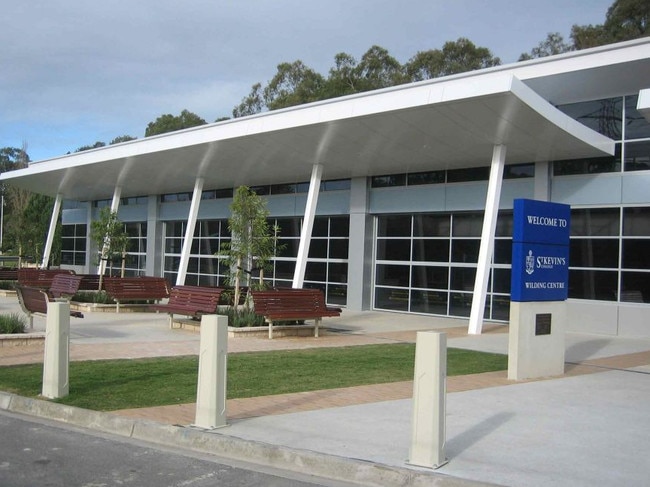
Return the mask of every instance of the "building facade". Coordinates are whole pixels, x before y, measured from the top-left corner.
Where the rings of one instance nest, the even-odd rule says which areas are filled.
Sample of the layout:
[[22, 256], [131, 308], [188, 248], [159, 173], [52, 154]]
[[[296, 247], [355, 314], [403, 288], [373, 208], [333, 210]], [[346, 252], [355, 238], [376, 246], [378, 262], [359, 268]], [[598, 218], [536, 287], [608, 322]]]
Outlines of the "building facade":
[[[227, 225], [234, 189], [244, 183], [266, 199], [273, 223], [279, 226], [281, 249], [273, 261], [273, 272], [265, 275], [273, 286], [295, 286], [297, 269], [304, 261], [301, 285], [323, 289], [328, 303], [356, 310], [376, 310], [470, 319], [473, 306], [482, 308], [482, 319], [506, 323], [509, 318], [513, 199], [522, 197], [571, 204], [571, 232], [568, 321], [570, 330], [625, 336], [650, 336], [650, 123], [646, 120], [644, 94], [650, 79], [650, 40], [635, 41], [479, 71], [222, 123], [42, 162], [1, 178], [57, 197], [62, 202], [63, 240], [62, 266], [84, 273], [96, 272], [96, 250], [89, 238], [90, 224], [104, 205], [114, 207], [131, 237], [126, 271], [133, 275], [164, 275], [173, 283], [222, 286], [227, 272], [218, 254], [220, 245], [231, 238]], [[192, 177], [185, 182], [174, 176], [174, 167], [187, 162]], [[103, 184], [82, 177], [86, 168], [105, 177]], [[45, 190], [42, 179], [50, 175], [58, 184], [58, 191]], [[477, 282], [485, 274], [486, 287], [477, 306]], [[493, 232], [485, 234], [489, 215], [497, 217]], [[508, 147], [499, 161], [492, 147]], [[161, 177], [151, 176], [151, 164], [157, 164]], [[496, 201], [490, 199], [490, 186], [498, 188]]]

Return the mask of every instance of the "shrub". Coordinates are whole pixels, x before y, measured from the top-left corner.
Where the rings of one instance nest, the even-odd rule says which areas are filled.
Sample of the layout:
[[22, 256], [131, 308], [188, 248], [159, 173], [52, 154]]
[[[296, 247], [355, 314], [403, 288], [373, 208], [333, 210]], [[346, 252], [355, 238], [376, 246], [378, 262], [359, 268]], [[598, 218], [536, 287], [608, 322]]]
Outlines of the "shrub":
[[220, 307], [218, 313], [219, 314], [228, 316], [228, 325], [230, 326], [239, 328], [244, 327], [253, 327], [266, 325], [263, 317], [255, 314], [254, 311], [248, 308], [235, 308], [231, 306], [226, 307]]
[[1, 281], [0, 282], [0, 289], [5, 290], [15, 290], [15, 282], [13, 281], [3, 280]]
[[73, 296], [71, 300], [72, 301], [84, 303], [109, 304], [116, 304], [108, 295], [105, 291], [80, 291]]
[[14, 334], [25, 333], [25, 329], [27, 324], [27, 319], [22, 315], [14, 313], [8, 315], [0, 315], [0, 334]]

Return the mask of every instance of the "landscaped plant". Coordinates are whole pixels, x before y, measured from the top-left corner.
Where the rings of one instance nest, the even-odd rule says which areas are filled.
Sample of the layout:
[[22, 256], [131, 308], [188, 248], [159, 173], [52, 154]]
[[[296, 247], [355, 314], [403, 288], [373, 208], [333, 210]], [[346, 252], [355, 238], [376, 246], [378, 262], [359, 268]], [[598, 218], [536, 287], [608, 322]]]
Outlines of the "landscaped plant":
[[27, 324], [27, 319], [22, 315], [13, 313], [8, 315], [0, 315], [0, 334], [14, 334], [25, 333], [25, 329]]
[[98, 219], [91, 222], [91, 237], [100, 251], [100, 260], [99, 264], [101, 269], [98, 289], [101, 290], [103, 285], [103, 277], [105, 269], [105, 263], [113, 261], [115, 256], [121, 256], [122, 267], [120, 276], [124, 278], [127, 250], [130, 240], [123, 223], [118, 219], [117, 212], [112, 211], [107, 207], [103, 207], [100, 211]]
[[13, 281], [9, 281], [3, 280], [5, 281], [0, 281], [0, 289], [5, 290], [15, 290], [15, 282]]
[[108, 296], [108, 294], [104, 291], [93, 292], [91, 291], [80, 291], [75, 294], [71, 299], [71, 301], [83, 303], [110, 304], [115, 304], [114, 300]]
[[277, 226], [273, 227], [268, 223], [269, 212], [263, 199], [247, 186], [241, 186], [235, 192], [231, 206], [231, 216], [228, 221], [228, 226], [232, 236], [230, 242], [226, 242], [221, 245], [218, 255], [222, 257], [224, 262], [229, 270], [227, 274], [229, 283], [234, 289], [233, 303], [239, 303], [241, 287], [245, 286], [249, 288], [264, 288], [264, 271], [270, 267], [271, 260], [277, 249], [277, 237], [280, 231]]
[[253, 310], [247, 307], [242, 308], [231, 306], [224, 306], [219, 308], [218, 314], [225, 315], [228, 317], [228, 326], [240, 328], [246, 327], [261, 326], [265, 325], [264, 317], [255, 314]]

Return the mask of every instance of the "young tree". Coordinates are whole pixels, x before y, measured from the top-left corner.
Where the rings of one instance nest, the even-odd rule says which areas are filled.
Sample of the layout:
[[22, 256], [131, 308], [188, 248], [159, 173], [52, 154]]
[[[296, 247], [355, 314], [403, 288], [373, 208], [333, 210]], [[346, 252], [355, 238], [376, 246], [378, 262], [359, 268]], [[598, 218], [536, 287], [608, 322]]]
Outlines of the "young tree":
[[[269, 212], [263, 199], [248, 187], [242, 186], [236, 190], [231, 207], [231, 216], [227, 222], [232, 236], [230, 243], [221, 244], [220, 254], [225, 255], [225, 263], [230, 268], [229, 277], [230, 284], [234, 287], [234, 296], [233, 301], [235, 305], [239, 302], [242, 286], [257, 287], [264, 288], [264, 270], [269, 266], [271, 257], [275, 254], [278, 228], [270, 226], [268, 220]], [[259, 272], [257, 283], [252, 279], [255, 272]]]
[[[129, 236], [125, 230], [124, 225], [118, 218], [117, 213], [112, 211], [107, 207], [103, 207], [100, 212], [98, 219], [91, 222], [91, 237], [100, 251], [100, 260], [99, 264], [101, 269], [102, 262], [112, 262], [113, 258], [117, 255], [121, 256], [122, 265], [121, 272], [121, 277], [124, 277], [125, 267], [125, 263], [129, 242]], [[103, 285], [103, 276], [104, 272], [100, 272], [99, 290], [101, 290]]]

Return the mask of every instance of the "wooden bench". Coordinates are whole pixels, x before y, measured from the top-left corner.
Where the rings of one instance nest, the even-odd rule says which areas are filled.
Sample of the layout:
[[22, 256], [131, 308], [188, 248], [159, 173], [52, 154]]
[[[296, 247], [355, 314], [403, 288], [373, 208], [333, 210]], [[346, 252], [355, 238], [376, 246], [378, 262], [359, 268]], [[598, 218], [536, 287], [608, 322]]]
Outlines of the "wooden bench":
[[323, 293], [317, 289], [302, 289], [280, 288], [267, 291], [252, 291], [254, 311], [257, 315], [263, 316], [269, 327], [269, 339], [273, 339], [273, 323], [280, 321], [290, 321], [311, 319], [315, 320], [314, 337], [319, 337], [319, 326], [323, 317], [340, 316], [341, 309], [326, 306]]
[[152, 305], [149, 309], [168, 313], [170, 329], [172, 327], [174, 314], [188, 316], [196, 319], [205, 314], [211, 314], [216, 313], [223, 288], [215, 288], [195, 286], [174, 286], [171, 290], [168, 302], [165, 304]]
[[[37, 314], [42, 315], [47, 315], [47, 304], [54, 301], [47, 291], [41, 288], [17, 285], [16, 288], [19, 303], [22, 309], [28, 315], [30, 328], [33, 328], [33, 315]], [[77, 311], [71, 311], [69, 316], [83, 318], [83, 314]]]
[[0, 268], [0, 281], [17, 281], [18, 279], [18, 270], [17, 268], [7, 267], [2, 267], [4, 268]]
[[82, 277], [82, 276], [74, 274], [58, 274], [53, 277], [52, 283], [49, 289], [49, 295], [55, 299], [64, 299], [68, 300], [78, 292]]
[[17, 270], [18, 280], [18, 285], [48, 289], [51, 287], [54, 276], [61, 274], [74, 274], [74, 271], [61, 269], [49, 269], [27, 268], [22, 268]]
[[82, 278], [78, 290], [81, 291], [95, 291], [99, 290], [99, 284], [100, 276], [97, 274], [79, 274]]
[[117, 277], [104, 277], [104, 289], [110, 298], [117, 302], [116, 311], [119, 312], [121, 302], [129, 301], [157, 301], [169, 297], [170, 293], [169, 285], [166, 279], [162, 277], [157, 277], [144, 276], [140, 277], [127, 277], [123, 278]]

